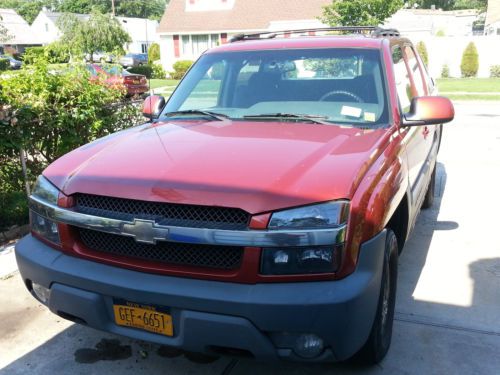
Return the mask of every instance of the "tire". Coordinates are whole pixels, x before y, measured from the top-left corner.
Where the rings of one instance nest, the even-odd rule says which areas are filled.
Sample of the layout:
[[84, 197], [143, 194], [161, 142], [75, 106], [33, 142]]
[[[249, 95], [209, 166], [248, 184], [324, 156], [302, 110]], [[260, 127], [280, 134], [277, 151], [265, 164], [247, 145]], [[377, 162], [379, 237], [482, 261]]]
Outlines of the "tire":
[[379, 299], [376, 313], [369, 337], [366, 342], [353, 358], [355, 362], [365, 365], [371, 365], [379, 363], [384, 358], [388, 351], [391, 343], [397, 284], [398, 246], [396, 236], [391, 229], [387, 228], [384, 260]]
[[435, 183], [436, 167], [434, 167], [429, 183], [424, 200], [422, 204], [422, 208], [425, 209], [431, 208], [434, 202], [435, 187]]

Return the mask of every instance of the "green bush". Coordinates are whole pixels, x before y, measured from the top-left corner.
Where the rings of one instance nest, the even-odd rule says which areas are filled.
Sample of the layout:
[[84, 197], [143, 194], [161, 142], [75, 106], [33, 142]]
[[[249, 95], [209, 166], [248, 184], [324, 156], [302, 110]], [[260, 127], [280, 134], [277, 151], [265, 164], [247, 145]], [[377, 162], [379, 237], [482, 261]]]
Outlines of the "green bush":
[[153, 70], [152, 74], [152, 78], [157, 79], [165, 79], [166, 77], [166, 73], [161, 64], [152, 64], [152, 68]]
[[0, 71], [4, 71], [9, 69], [10, 67], [10, 63], [8, 59], [2, 59], [4, 58], [0, 59]]
[[470, 42], [465, 49], [462, 58], [461, 65], [461, 69], [462, 77], [475, 77], [477, 74], [479, 66], [479, 59], [477, 50], [475, 44], [472, 42]]
[[449, 78], [450, 76], [449, 66], [445, 64], [446, 65], [443, 65], [441, 72], [441, 77], [444, 78]]
[[45, 51], [45, 47], [29, 47], [25, 49], [25, 52], [23, 56], [23, 60], [25, 64], [31, 64], [35, 63], [36, 60], [45, 58], [44, 57]]
[[158, 43], [152, 43], [148, 50], [148, 60], [149, 64], [151, 64], [156, 61], [159, 60], [160, 60], [160, 47]]
[[140, 66], [139, 66], [128, 69], [129, 72], [131, 73], [145, 75], [149, 80], [152, 76], [153, 72], [153, 67], [149, 65], [142, 65]]
[[28, 223], [28, 204], [26, 194], [23, 192], [0, 192], [0, 231], [4, 231], [15, 225], [22, 225]]
[[490, 67], [490, 77], [495, 78], [500, 78], [500, 65], [494, 65]]
[[[16, 74], [9, 77], [0, 78], [0, 155], [0, 192], [5, 193], [19, 193], [3, 195], [0, 207], [20, 207], [8, 222], [1, 225], [21, 224], [26, 223], [26, 217], [19, 199], [19, 194], [24, 194], [24, 179], [19, 159], [19, 150], [24, 149], [27, 156], [28, 181], [30, 185], [47, 165], [64, 154], [95, 139], [136, 124], [143, 119], [139, 108], [129, 102], [122, 102], [124, 89], [89, 81], [90, 76], [84, 65], [75, 65], [68, 69], [63, 69], [55, 75], [44, 59], [38, 59], [31, 65], [27, 65]], [[6, 218], [0, 211], [0, 218]]]
[[426, 46], [424, 42], [422, 41], [421, 41], [417, 43], [416, 48], [425, 66], [428, 66], [428, 54]]
[[179, 60], [173, 64], [173, 67], [174, 71], [170, 73], [170, 77], [173, 79], [182, 79], [185, 74], [193, 64], [193, 61], [189, 60]]
[[63, 44], [56, 42], [49, 44], [44, 48], [44, 55], [47, 61], [52, 64], [63, 63], [68, 63], [70, 60], [70, 54], [69, 47]]

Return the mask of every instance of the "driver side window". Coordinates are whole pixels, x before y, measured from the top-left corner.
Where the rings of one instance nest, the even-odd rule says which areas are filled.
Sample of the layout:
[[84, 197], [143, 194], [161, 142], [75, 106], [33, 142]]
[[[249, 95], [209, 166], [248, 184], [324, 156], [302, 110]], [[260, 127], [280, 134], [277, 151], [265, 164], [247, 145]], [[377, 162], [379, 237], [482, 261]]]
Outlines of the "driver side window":
[[404, 113], [409, 111], [411, 102], [413, 95], [412, 85], [410, 77], [403, 55], [402, 49], [397, 45], [393, 50], [392, 55], [395, 78], [396, 83], [396, 87], [401, 108]]

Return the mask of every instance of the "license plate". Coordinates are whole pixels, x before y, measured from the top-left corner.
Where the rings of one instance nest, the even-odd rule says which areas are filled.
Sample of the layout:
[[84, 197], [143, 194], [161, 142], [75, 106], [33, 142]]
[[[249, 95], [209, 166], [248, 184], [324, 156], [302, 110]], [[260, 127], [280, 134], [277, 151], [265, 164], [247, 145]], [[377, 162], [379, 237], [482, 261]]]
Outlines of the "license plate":
[[135, 80], [134, 79], [133, 84], [139, 85], [137, 84], [140, 84], [140, 80]]
[[156, 306], [146, 305], [136, 303], [122, 300], [115, 300], [113, 306], [115, 320], [116, 324], [123, 326], [132, 327], [167, 336], [173, 336], [173, 328], [172, 319], [168, 308]]

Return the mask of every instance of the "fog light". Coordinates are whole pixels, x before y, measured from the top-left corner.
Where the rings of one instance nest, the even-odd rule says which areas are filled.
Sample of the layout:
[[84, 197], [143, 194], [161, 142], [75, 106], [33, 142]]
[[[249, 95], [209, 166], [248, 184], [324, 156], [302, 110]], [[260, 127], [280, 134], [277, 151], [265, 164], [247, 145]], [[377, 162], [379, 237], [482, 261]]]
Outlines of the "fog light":
[[50, 296], [50, 289], [46, 288], [45, 287], [41, 285], [36, 283], [32, 283], [33, 292], [34, 292], [37, 297], [42, 303], [47, 304]]
[[319, 337], [313, 334], [301, 334], [296, 341], [293, 351], [299, 356], [303, 358], [310, 359], [318, 356], [322, 353], [324, 348], [324, 344], [323, 340]]

